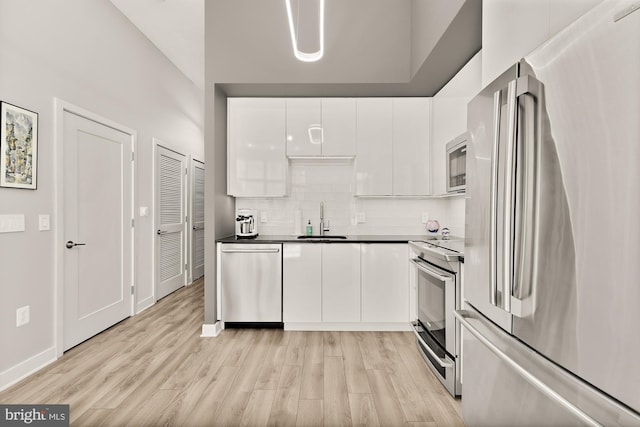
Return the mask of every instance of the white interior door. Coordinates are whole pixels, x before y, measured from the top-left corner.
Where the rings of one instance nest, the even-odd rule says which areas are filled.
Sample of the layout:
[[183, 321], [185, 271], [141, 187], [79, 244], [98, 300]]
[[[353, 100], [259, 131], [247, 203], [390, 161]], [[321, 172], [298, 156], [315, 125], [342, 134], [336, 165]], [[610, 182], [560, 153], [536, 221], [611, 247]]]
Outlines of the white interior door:
[[205, 225], [204, 214], [204, 197], [205, 175], [205, 164], [196, 160], [192, 160], [191, 165], [192, 189], [191, 196], [192, 204], [191, 243], [191, 276], [194, 281], [204, 275], [204, 229]]
[[186, 256], [185, 250], [186, 200], [185, 196], [186, 172], [186, 160], [185, 156], [157, 145], [156, 156], [156, 261], [156, 299], [160, 299], [181, 287], [185, 285]]
[[64, 220], [63, 281], [63, 349], [67, 350], [131, 315], [133, 278], [132, 247], [132, 160], [133, 144], [131, 135], [66, 111], [63, 117], [63, 142], [64, 158], [63, 162]]

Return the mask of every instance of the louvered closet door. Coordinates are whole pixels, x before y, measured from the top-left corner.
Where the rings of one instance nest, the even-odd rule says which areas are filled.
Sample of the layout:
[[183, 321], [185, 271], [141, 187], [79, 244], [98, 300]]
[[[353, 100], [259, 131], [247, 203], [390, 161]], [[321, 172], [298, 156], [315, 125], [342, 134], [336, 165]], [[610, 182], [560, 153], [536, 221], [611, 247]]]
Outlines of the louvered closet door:
[[157, 300], [185, 285], [185, 242], [186, 200], [185, 196], [186, 170], [186, 161], [185, 156], [162, 147], [158, 145], [156, 155], [156, 296]]
[[204, 204], [205, 164], [193, 159], [191, 168], [192, 174], [192, 233], [191, 237], [192, 247], [191, 251], [192, 256], [191, 260], [192, 276], [193, 280], [204, 276], [204, 229], [205, 225], [204, 218]]

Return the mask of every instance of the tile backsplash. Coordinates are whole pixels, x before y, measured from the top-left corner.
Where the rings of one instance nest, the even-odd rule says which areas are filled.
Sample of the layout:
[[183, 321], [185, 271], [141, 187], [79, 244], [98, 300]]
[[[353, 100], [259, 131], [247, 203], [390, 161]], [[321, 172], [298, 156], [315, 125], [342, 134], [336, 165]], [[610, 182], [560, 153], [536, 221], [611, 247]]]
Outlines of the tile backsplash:
[[[428, 213], [429, 219], [437, 219], [442, 227], [448, 227], [454, 236], [464, 236], [464, 200], [461, 196], [440, 198], [371, 198], [355, 197], [354, 165], [352, 160], [296, 160], [289, 163], [289, 196], [281, 198], [236, 198], [236, 209], [254, 209], [258, 211], [258, 230], [261, 235], [293, 235], [303, 233], [306, 224], [310, 219], [314, 234], [319, 234], [320, 202], [324, 202], [325, 221], [329, 221], [330, 230], [327, 234], [346, 234], [375, 235], [398, 234], [427, 234], [426, 227], [422, 222], [423, 213]], [[296, 230], [296, 217], [301, 217], [302, 227]], [[261, 215], [266, 215], [266, 222], [260, 222]]]

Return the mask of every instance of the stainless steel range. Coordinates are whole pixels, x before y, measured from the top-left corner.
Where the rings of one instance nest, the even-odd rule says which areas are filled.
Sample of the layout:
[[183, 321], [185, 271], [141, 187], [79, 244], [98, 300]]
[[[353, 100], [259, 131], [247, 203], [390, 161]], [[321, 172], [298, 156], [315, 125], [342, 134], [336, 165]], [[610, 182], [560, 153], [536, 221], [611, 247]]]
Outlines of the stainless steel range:
[[464, 240], [453, 238], [447, 240], [409, 241], [410, 256], [417, 295], [417, 319], [412, 323], [418, 347], [427, 364], [451, 394], [456, 396], [461, 394], [461, 377], [460, 372], [461, 350], [460, 327], [453, 314], [461, 308], [461, 263], [463, 259]]

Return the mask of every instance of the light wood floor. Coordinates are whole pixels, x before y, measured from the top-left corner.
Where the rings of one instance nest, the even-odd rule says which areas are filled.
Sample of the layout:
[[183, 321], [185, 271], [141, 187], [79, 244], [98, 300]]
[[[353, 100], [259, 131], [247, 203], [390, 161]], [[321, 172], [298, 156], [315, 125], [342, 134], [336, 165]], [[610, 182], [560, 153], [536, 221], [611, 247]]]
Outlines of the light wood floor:
[[0, 403], [47, 404], [70, 403], [71, 424], [89, 426], [237, 426], [284, 425], [313, 426], [464, 426], [460, 413], [460, 401], [450, 397], [421, 359], [411, 333], [393, 332], [296, 332], [277, 330], [225, 330], [216, 338], [199, 338], [203, 318], [203, 282], [199, 282], [170, 295], [139, 315], [128, 319], [65, 353], [59, 360], [0, 394]]

